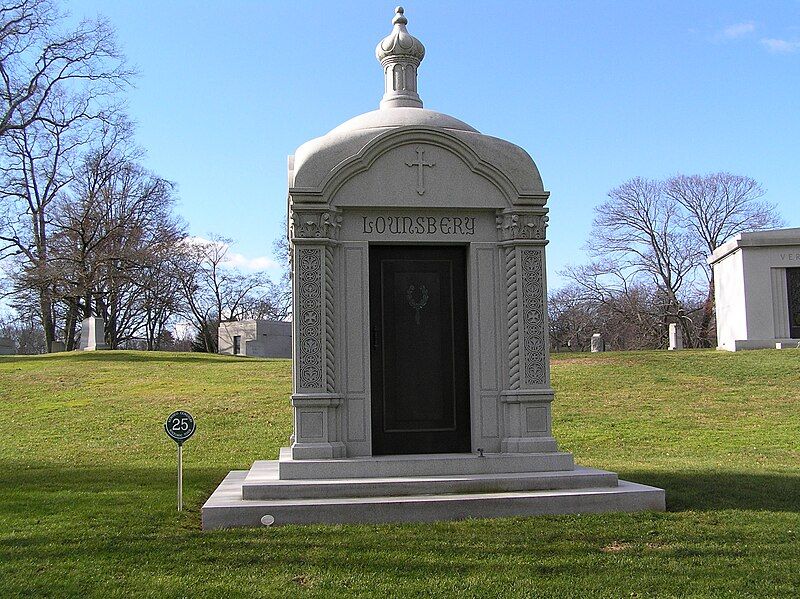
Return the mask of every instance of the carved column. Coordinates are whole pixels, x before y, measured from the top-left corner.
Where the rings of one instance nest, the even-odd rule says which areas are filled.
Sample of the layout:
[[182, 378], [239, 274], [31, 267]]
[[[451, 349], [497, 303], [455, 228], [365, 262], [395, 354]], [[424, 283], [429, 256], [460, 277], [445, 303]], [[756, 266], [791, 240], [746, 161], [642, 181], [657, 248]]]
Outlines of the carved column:
[[545, 257], [547, 208], [516, 209], [498, 212], [497, 221], [498, 235], [505, 262], [507, 313], [507, 377], [501, 397], [504, 431], [500, 447], [503, 452], [529, 452], [556, 451], [557, 447], [551, 428], [551, 406], [553, 391], [550, 385], [548, 328], [546, 306], [547, 298]]
[[330, 458], [345, 456], [345, 446], [342, 439], [340, 406], [343, 398], [337, 393], [334, 331], [335, 269], [336, 246], [341, 219], [337, 212], [326, 209], [297, 209], [292, 206], [290, 216], [290, 233], [293, 269], [293, 339], [294, 345], [292, 406], [294, 410], [294, 434], [291, 448], [294, 459]]

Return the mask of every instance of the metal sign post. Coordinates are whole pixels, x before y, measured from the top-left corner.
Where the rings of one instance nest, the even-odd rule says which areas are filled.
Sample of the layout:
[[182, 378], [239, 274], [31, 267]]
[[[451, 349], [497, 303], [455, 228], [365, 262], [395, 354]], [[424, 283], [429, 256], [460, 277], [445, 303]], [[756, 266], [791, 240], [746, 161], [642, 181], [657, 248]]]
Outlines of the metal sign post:
[[178, 511], [182, 511], [183, 507], [183, 471], [182, 448], [183, 443], [193, 435], [196, 429], [196, 425], [192, 415], [185, 411], [175, 411], [167, 419], [164, 425], [167, 435], [175, 441], [177, 445], [177, 456], [178, 484], [177, 497]]
[[183, 475], [182, 452], [182, 443], [177, 443], [177, 457], [178, 479], [178, 486], [177, 497], [178, 511], [182, 511], [183, 505]]

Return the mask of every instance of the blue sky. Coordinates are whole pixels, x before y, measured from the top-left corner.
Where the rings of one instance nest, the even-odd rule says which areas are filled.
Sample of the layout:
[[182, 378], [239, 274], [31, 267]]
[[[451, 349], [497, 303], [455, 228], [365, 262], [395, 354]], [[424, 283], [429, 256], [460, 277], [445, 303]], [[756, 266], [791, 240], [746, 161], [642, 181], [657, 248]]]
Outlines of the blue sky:
[[[603, 201], [609, 189], [634, 176], [661, 177], [726, 170], [760, 180], [790, 226], [800, 226], [800, 1], [768, 2], [461, 2], [404, 2], [409, 31], [423, 41], [428, 52], [421, 67], [419, 88], [425, 107], [457, 116], [482, 132], [507, 139], [525, 148], [538, 164], [546, 187], [551, 192], [548, 265], [551, 287], [561, 283], [557, 273], [565, 264], [582, 262], [594, 206]], [[138, 124], [137, 138], [148, 154], [146, 166], [179, 185], [180, 209], [193, 235], [219, 234], [236, 240], [234, 248], [243, 267], [269, 265], [272, 242], [282, 231], [286, 199], [286, 157], [306, 140], [323, 134], [348, 118], [377, 108], [382, 94], [382, 72], [373, 54], [376, 43], [390, 31], [394, 4], [380, 2], [238, 1], [219, 2], [74, 0], [66, 5], [75, 17], [104, 15], [115, 25], [122, 50], [141, 73], [129, 97], [130, 114]]]

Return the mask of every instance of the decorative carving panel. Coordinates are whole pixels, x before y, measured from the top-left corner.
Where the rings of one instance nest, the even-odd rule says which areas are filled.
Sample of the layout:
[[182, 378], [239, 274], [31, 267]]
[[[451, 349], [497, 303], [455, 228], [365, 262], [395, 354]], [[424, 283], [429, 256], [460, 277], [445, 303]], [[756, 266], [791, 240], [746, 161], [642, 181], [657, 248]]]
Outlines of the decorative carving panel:
[[500, 240], [541, 240], [545, 239], [545, 233], [548, 221], [548, 217], [542, 214], [526, 213], [505, 213], [497, 216], [496, 221]]
[[521, 373], [520, 366], [520, 344], [518, 292], [516, 248], [506, 248], [506, 285], [508, 317], [509, 361], [509, 369], [510, 389], [519, 389]]
[[299, 362], [298, 366], [299, 378], [298, 387], [306, 389], [323, 389], [322, 338], [322, 248], [300, 248], [298, 252], [298, 262], [297, 267], [299, 302]]
[[521, 262], [521, 275], [523, 290], [523, 310], [524, 368], [525, 380], [528, 385], [542, 385], [546, 383], [546, 346], [544, 291], [543, 254], [542, 248], [526, 248], [520, 250]]
[[292, 225], [291, 237], [296, 238], [320, 238], [337, 239], [339, 231], [341, 227], [342, 219], [341, 215], [334, 211], [323, 211], [319, 212], [309, 211], [294, 211], [292, 214], [291, 226]]
[[335, 371], [336, 367], [334, 357], [334, 298], [333, 275], [333, 249], [330, 245], [325, 248], [325, 295], [325, 341], [326, 349], [325, 353], [326, 365], [326, 390], [331, 393], [335, 391]]

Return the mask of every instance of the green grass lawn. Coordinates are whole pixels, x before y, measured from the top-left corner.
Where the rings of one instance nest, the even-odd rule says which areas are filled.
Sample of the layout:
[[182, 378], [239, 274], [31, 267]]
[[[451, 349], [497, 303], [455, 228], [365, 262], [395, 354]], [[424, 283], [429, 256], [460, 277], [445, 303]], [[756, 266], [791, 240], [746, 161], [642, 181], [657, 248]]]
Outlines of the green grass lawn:
[[[399, 525], [288, 527], [200, 532], [200, 506], [230, 469], [246, 469], [254, 459], [274, 458], [290, 434], [290, 362], [189, 354], [106, 352], [29, 357], [0, 357], [0, 596], [219, 597], [451, 596], [470, 597], [800, 597], [800, 351], [758, 351], [738, 353], [687, 351], [560, 355], [553, 360], [555, 435], [580, 464], [618, 471], [623, 478], [666, 488], [668, 513], [560, 516]], [[184, 450], [186, 511], [175, 511], [175, 446], [162, 431], [164, 417], [179, 407], [193, 412], [199, 426]]]

